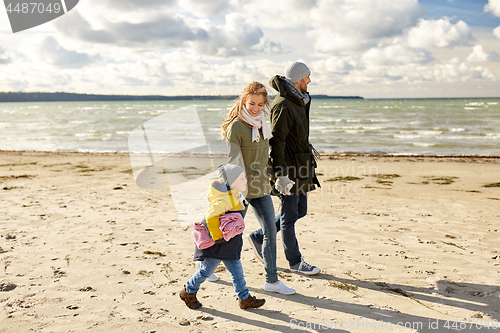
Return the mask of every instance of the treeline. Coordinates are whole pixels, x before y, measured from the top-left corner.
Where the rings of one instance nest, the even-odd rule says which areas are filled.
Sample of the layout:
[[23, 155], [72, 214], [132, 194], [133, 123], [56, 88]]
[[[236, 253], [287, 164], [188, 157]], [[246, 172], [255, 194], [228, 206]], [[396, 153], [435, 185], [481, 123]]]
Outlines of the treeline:
[[[164, 101], [187, 100], [234, 100], [239, 96], [233, 95], [219, 95], [215, 96], [201, 95], [171, 96], [151, 95], [145, 96], [123, 95], [107, 95], [85, 94], [70, 93], [58, 92], [54, 93], [36, 92], [0, 92], [0, 102], [55, 102], [78, 101]], [[339, 96], [317, 95], [312, 95], [312, 99], [363, 99], [362, 97], [356, 96]]]

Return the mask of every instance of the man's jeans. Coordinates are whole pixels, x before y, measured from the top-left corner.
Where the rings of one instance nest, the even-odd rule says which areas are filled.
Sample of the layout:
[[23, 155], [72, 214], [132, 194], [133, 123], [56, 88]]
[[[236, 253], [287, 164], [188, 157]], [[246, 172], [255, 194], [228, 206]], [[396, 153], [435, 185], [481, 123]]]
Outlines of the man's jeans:
[[[262, 252], [266, 274], [266, 282], [271, 283], [278, 282], [276, 260], [276, 238], [277, 228], [275, 223], [276, 219], [273, 202], [271, 197], [269, 194], [263, 197], [247, 199], [261, 227], [262, 228], [250, 234], [255, 237], [258, 242], [262, 244]], [[243, 216], [246, 216], [247, 207], [243, 212]]]
[[[301, 262], [301, 256], [295, 232], [295, 222], [307, 214], [307, 194], [299, 194], [297, 195], [280, 195], [281, 203], [281, 214], [276, 215], [275, 220], [276, 230], [281, 231], [284, 250], [286, 259], [288, 260], [290, 266], [293, 266]], [[260, 242], [263, 243], [264, 233], [261, 228], [251, 234]]]
[[[192, 276], [188, 281], [185, 286], [187, 293], [195, 293], [199, 291], [200, 286], [208, 277], [212, 275], [221, 261], [221, 260], [205, 258], [201, 263], [200, 269], [195, 273]], [[248, 298], [249, 292], [244, 277], [242, 265], [240, 260], [235, 261], [222, 261], [231, 274], [232, 282], [237, 296], [241, 300]]]

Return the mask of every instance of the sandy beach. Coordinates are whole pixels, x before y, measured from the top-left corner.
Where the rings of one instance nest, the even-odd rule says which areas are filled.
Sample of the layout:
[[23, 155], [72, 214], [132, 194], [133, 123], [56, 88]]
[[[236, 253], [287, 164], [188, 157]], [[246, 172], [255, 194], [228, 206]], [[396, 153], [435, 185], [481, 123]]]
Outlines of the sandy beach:
[[[247, 285], [252, 295], [265, 298], [267, 303], [259, 310], [239, 310], [228, 271], [220, 270], [218, 283], [205, 282], [197, 295], [203, 306], [200, 310], [189, 310], [179, 298], [179, 290], [195, 270], [192, 258], [194, 246], [190, 237], [191, 227], [181, 225], [169, 190], [148, 190], [136, 186], [128, 154], [0, 152], [0, 332], [281, 332], [299, 331], [318, 332], [490, 332], [500, 326], [500, 260], [500, 158], [444, 157], [322, 156], [318, 169], [322, 188], [310, 194], [308, 215], [297, 223], [299, 244], [306, 261], [321, 268], [321, 274], [310, 277], [289, 272], [278, 235], [278, 267], [280, 279], [297, 290], [297, 295], [285, 296], [264, 291], [264, 269], [245, 240], [242, 257]], [[259, 227], [253, 213], [248, 212], [245, 235]]]

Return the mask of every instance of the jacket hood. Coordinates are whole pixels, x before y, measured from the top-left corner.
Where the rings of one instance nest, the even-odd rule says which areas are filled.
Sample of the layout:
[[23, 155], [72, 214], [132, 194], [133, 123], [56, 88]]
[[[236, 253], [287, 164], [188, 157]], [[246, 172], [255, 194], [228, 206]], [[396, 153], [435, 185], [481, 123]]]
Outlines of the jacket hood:
[[217, 181], [214, 181], [211, 185], [208, 191], [207, 196], [208, 200], [211, 202], [215, 199], [219, 197], [224, 195], [228, 195], [228, 190], [232, 190], [230, 187]]
[[276, 75], [270, 79], [269, 83], [272, 88], [278, 91], [278, 95], [282, 97], [287, 97], [285, 96], [293, 95], [285, 82], [285, 76]]
[[276, 75], [270, 79], [269, 83], [272, 88], [278, 91], [279, 96], [290, 100], [297, 104], [302, 105], [304, 105], [303, 104], [302, 100], [297, 97], [291, 90], [287, 83], [285, 81], [285, 76], [277, 75]]

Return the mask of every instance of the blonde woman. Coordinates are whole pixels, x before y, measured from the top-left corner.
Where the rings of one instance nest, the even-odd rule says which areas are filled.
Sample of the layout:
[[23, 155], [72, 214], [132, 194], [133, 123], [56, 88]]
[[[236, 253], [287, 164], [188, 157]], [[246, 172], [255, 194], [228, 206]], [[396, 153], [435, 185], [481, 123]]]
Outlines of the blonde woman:
[[[242, 167], [245, 171], [248, 182], [245, 196], [255, 215], [260, 225], [264, 235], [262, 245], [254, 240], [251, 233], [248, 238], [258, 259], [264, 263], [266, 274], [266, 279], [264, 290], [288, 295], [294, 294], [295, 290], [278, 281], [276, 262], [276, 222], [279, 216], [275, 216], [273, 203], [270, 195], [271, 187], [267, 169], [269, 157], [269, 140], [272, 136], [270, 128], [264, 118], [263, 110], [268, 108], [269, 102], [267, 91], [264, 85], [258, 82], [252, 82], [246, 86], [232, 107], [221, 127], [221, 134], [228, 144], [229, 158], [229, 163], [237, 164]], [[242, 214], [245, 216], [247, 207]]]

